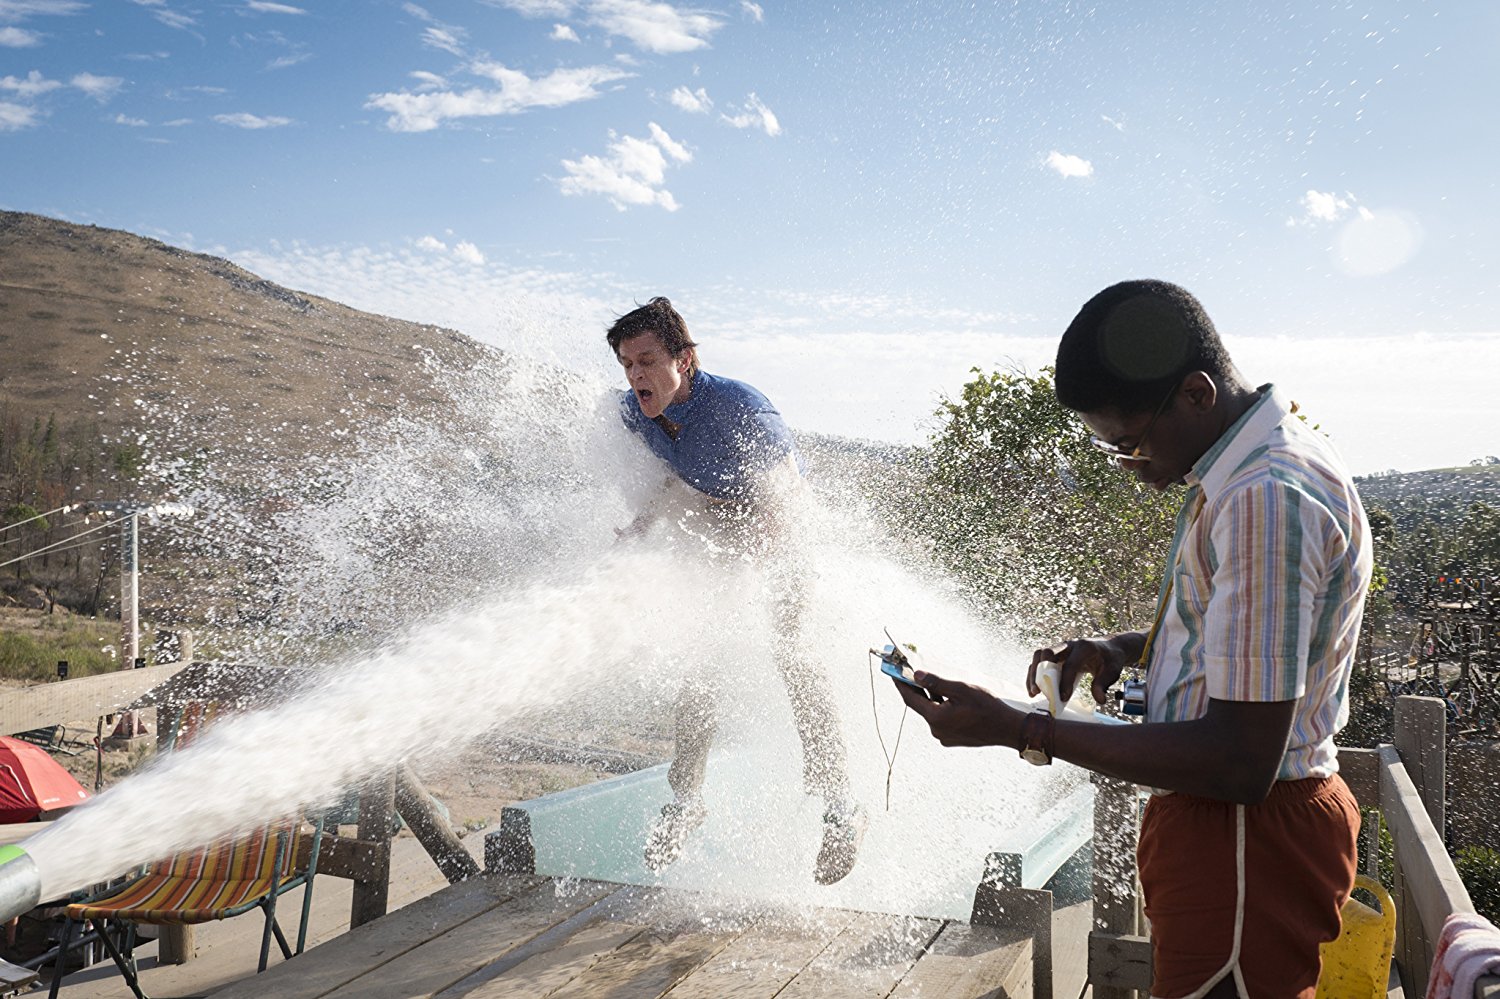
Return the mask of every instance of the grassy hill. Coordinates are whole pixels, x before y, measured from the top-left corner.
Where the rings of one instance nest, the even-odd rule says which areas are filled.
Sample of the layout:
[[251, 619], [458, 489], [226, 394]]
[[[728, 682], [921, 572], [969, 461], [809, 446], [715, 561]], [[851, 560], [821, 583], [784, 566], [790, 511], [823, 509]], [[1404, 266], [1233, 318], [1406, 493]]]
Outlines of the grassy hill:
[[[0, 213], [0, 526], [77, 501], [192, 499], [208, 489], [219, 504], [191, 527], [154, 533], [141, 552], [151, 582], [142, 590], [145, 619], [198, 622], [206, 615], [257, 616], [275, 560], [273, 521], [320, 475], [358, 460], [360, 444], [394, 417], [462, 427], [453, 385], [469, 373], [502, 366], [499, 353], [456, 332], [371, 314], [268, 282], [224, 260], [134, 235], [22, 213]], [[0, 570], [0, 605], [104, 617], [117, 616], [118, 532], [101, 532], [85, 543], [68, 541], [100, 520], [75, 509], [0, 534], [0, 562], [49, 544], [62, 548]], [[41, 638], [7, 626], [12, 647]]]
[[148, 238], [21, 213], [0, 213], [0, 355], [0, 399], [19, 409], [57, 415], [61, 421], [96, 418], [103, 433], [120, 438], [139, 431], [145, 415], [158, 420], [156, 441], [170, 440], [159, 423], [171, 414], [181, 419], [174, 438], [185, 449], [203, 443], [276, 457], [336, 450], [348, 429], [379, 420], [403, 402], [442, 409], [449, 405], [434, 380], [438, 372], [477, 365], [488, 349], [455, 332], [370, 314], [270, 283], [224, 260], [179, 249]]

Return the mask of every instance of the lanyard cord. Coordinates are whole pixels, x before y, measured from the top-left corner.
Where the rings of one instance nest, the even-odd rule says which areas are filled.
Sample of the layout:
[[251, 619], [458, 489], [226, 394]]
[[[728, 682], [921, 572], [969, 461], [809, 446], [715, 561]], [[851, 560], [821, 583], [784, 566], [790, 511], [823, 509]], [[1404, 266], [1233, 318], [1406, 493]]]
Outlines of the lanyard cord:
[[910, 711], [908, 707], [903, 706], [903, 712], [892, 750], [887, 754], [880, 728], [875, 683], [876, 670], [872, 661], [870, 661], [870, 682], [872, 701], [872, 711], [878, 740], [887, 765], [885, 806], [887, 813], [890, 809], [890, 798], [894, 764], [906, 718]]
[[1192, 510], [1168, 572], [1165, 588], [1159, 601], [1152, 626], [1147, 635], [1141, 654], [1134, 667], [1136, 673], [1147, 672], [1149, 665], [1150, 655], [1164, 620], [1167, 608], [1170, 603], [1174, 585], [1176, 568], [1180, 563], [1182, 551], [1182, 544], [1185, 540], [1187, 531], [1193, 526], [1204, 505], [1204, 495], [1200, 488], [1198, 494], [1194, 497]]

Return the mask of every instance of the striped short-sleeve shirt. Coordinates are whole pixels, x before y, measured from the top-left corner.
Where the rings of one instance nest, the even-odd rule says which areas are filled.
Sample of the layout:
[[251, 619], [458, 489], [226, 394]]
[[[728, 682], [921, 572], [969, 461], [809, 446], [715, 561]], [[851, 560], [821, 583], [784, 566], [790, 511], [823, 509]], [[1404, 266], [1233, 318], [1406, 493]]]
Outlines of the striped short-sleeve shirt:
[[1178, 521], [1162, 595], [1169, 601], [1151, 651], [1147, 680], [1147, 720], [1157, 722], [1192, 720], [1204, 716], [1210, 699], [1234, 701], [1296, 701], [1292, 730], [1277, 779], [1289, 780], [1330, 775], [1338, 770], [1333, 738], [1348, 719], [1348, 686], [1372, 564], [1366, 517], [1351, 478], [1326, 438], [1297, 417], [1276, 390], [1267, 384], [1250, 410], [1198, 461], [1186, 479], [1189, 489]]

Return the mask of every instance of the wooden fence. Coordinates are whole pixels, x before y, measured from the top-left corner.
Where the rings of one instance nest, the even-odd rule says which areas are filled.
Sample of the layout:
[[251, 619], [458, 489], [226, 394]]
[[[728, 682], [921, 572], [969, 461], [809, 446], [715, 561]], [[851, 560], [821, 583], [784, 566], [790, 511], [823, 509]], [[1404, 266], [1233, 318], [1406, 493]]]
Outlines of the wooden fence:
[[[1377, 813], [1392, 837], [1395, 859], [1395, 890], [1398, 924], [1395, 958], [1403, 992], [1408, 996], [1422, 996], [1444, 920], [1454, 912], [1474, 912], [1472, 902], [1443, 843], [1446, 769], [1446, 706], [1439, 698], [1399, 697], [1395, 711], [1396, 744], [1370, 749], [1339, 749], [1340, 772], [1367, 816], [1362, 832], [1371, 866], [1379, 862], [1379, 824], [1371, 820]], [[1090, 934], [1088, 979], [1096, 999], [1133, 999], [1136, 991], [1147, 994], [1151, 983], [1150, 939], [1142, 934], [1133, 865], [1139, 809], [1136, 786], [1096, 776], [1095, 829], [1095, 931]], [[1490, 976], [1476, 984], [1475, 999], [1500, 999], [1500, 977]]]

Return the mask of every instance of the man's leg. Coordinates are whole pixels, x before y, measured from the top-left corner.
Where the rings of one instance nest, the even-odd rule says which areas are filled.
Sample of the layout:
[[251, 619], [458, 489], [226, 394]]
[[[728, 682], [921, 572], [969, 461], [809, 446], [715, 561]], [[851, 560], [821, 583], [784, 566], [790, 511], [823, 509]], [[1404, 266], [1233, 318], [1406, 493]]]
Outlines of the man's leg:
[[717, 713], [717, 690], [712, 677], [699, 674], [688, 678], [679, 690], [675, 716], [675, 748], [668, 774], [668, 783], [674, 793], [674, 799], [664, 806], [648, 835], [645, 851], [646, 864], [654, 871], [659, 871], [679, 859], [686, 837], [700, 825], [707, 814], [700, 795], [706, 772], [707, 757], [716, 727]]
[[774, 632], [772, 649], [778, 672], [787, 691], [802, 749], [804, 786], [807, 792], [823, 796], [825, 806], [823, 837], [815, 867], [815, 880], [824, 885], [842, 880], [852, 869], [867, 819], [851, 797], [847, 761], [847, 749], [841, 733], [833, 693], [826, 672], [803, 653], [800, 620], [801, 603], [805, 592], [805, 576], [789, 560], [769, 580]]
[[717, 717], [717, 690], [711, 678], [695, 674], [686, 679], [679, 690], [674, 719], [674, 754], [668, 777], [669, 784], [678, 798], [699, 797], [706, 773], [707, 756], [716, 729]]
[[1335, 778], [1279, 782], [1265, 801], [1250, 807], [1179, 794], [1152, 798], [1143, 823], [1138, 854], [1140, 875], [1152, 929], [1155, 997], [1232, 996], [1224, 981], [1240, 986], [1251, 996], [1314, 997], [1320, 968], [1319, 945], [1339, 934], [1339, 911], [1353, 883], [1358, 810], [1341, 779]]

